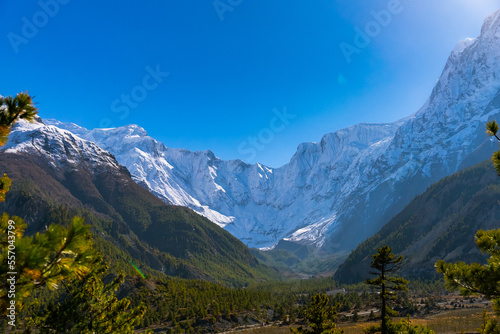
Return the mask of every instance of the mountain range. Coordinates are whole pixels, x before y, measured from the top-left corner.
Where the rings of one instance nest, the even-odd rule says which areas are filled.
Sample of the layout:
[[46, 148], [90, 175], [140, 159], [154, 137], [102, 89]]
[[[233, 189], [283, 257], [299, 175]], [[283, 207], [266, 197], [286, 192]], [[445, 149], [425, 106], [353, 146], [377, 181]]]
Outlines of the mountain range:
[[186, 207], [168, 205], [133, 181], [128, 170], [119, 164], [113, 156], [93, 143], [82, 139], [68, 131], [44, 124], [40, 118], [34, 124], [20, 120], [11, 133], [8, 143], [0, 151], [0, 170], [12, 179], [12, 185], [4, 203], [0, 203], [0, 211], [21, 217], [28, 223], [27, 234], [32, 235], [44, 231], [50, 223], [68, 224], [75, 215], [84, 217], [86, 222], [91, 225], [96, 247], [112, 267], [131, 269], [129, 261], [133, 261], [149, 274], [158, 277], [171, 276], [194, 279], [203, 279], [231, 285], [245, 285], [250, 282], [270, 279], [278, 276], [277, 272], [260, 264], [244, 244], [229, 233]]
[[374, 234], [414, 198], [433, 183], [444, 177], [480, 162], [490, 155], [495, 146], [484, 134], [484, 126], [487, 121], [499, 117], [500, 105], [500, 10], [485, 19], [479, 38], [462, 40], [451, 53], [445, 67], [430, 96], [421, 109], [407, 118], [388, 124], [359, 124], [324, 136], [319, 143], [301, 143], [289, 163], [279, 168], [270, 168], [261, 164], [248, 164], [240, 160], [221, 161], [212, 151], [194, 152], [184, 149], [170, 148], [148, 136], [146, 131], [135, 124], [118, 128], [88, 130], [75, 124], [46, 120], [46, 124], [70, 131], [80, 138], [94, 143], [114, 156], [118, 162], [127, 168], [136, 182], [168, 204], [188, 207], [211, 220], [249, 246], [267, 250], [293, 244], [313, 246], [323, 254], [346, 254], [364, 240]]

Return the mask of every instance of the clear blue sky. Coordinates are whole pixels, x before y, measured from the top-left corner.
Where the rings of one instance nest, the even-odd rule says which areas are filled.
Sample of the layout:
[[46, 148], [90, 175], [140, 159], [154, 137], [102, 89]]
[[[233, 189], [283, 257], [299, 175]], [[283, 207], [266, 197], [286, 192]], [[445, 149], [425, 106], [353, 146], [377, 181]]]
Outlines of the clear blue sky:
[[[402, 0], [386, 26], [371, 25], [373, 38], [351, 55], [351, 63], [347, 62], [340, 48], [341, 42], [355, 46], [355, 26], [365, 32], [366, 24], [374, 20], [371, 12], [392, 9], [396, 0], [274, 0], [217, 0], [218, 13], [212, 1], [171, 1], [159, 0], [133, 1], [59, 0], [57, 9], [53, 0], [35, 1], [0, 1], [0, 59], [2, 66], [0, 94], [11, 95], [27, 90], [36, 97], [42, 118], [73, 122], [88, 128], [138, 124], [167, 146], [201, 150], [209, 149], [223, 159], [240, 158], [248, 162], [261, 162], [273, 167], [281, 166], [291, 158], [298, 144], [308, 141], [319, 141], [324, 134], [361, 122], [391, 122], [415, 112], [425, 101], [441, 71], [450, 52], [460, 39], [478, 36], [483, 18], [500, 7], [497, 0]], [[274, 108], [282, 112], [285, 106], [287, 113], [296, 116], [283, 122], [275, 118]], [[158, 69], [162, 73], [151, 76]]]

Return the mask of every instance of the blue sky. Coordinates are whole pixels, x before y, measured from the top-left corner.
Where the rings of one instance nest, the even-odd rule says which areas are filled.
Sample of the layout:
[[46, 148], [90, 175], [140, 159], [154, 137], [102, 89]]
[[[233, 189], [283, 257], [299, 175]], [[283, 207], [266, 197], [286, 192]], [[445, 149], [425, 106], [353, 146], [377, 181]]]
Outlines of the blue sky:
[[[298, 144], [308, 141], [319, 141], [324, 134], [361, 122], [391, 122], [415, 112], [426, 100], [452, 49], [459, 40], [479, 35], [482, 22], [487, 15], [500, 7], [496, 0], [352, 0], [284, 0], [148, 1], [43, 0], [39, 1], [0, 1], [0, 60], [3, 66], [0, 81], [0, 95], [11, 95], [27, 90], [36, 97], [41, 117], [73, 122], [88, 128], [139, 124], [152, 136], [169, 146], [200, 150], [209, 149], [223, 159], [241, 159], [251, 163], [260, 162], [273, 167], [281, 166], [291, 158]], [[357, 30], [366, 33], [368, 23], [370, 40], [355, 40]], [[356, 47], [346, 60], [340, 45]], [[379, 23], [375, 23], [374, 13], [379, 13]]]

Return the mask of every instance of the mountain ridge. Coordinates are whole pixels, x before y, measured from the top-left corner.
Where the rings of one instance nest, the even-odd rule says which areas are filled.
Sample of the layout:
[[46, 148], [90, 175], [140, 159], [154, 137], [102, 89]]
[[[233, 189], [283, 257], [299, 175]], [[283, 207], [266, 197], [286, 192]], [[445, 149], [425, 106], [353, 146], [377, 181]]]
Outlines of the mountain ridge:
[[448, 176], [430, 186], [425, 192], [414, 199], [397, 215], [392, 219], [377, 233], [359, 245], [339, 268], [335, 274], [335, 279], [343, 283], [354, 283], [361, 282], [369, 278], [371, 255], [375, 254], [379, 248], [389, 244], [395, 254], [404, 255], [405, 259], [401, 272], [404, 277], [426, 279], [438, 277], [433, 264], [440, 259], [450, 262], [460, 261], [485, 263], [486, 258], [475, 245], [474, 236], [479, 229], [489, 230], [498, 228], [500, 209], [498, 205], [500, 198], [500, 180], [490, 160], [487, 160], [479, 164]]
[[[149, 137], [144, 129], [130, 126], [114, 129], [74, 130], [83, 138], [93, 141], [116, 156], [119, 162], [128, 168], [135, 180], [166, 202], [189, 207], [212, 220], [250, 246], [270, 250], [284, 240], [313, 245], [328, 253], [349, 251], [366, 238], [372, 235], [410, 202], [413, 197], [441, 178], [485, 159], [488, 143], [484, 135], [484, 123], [500, 114], [500, 10], [486, 19], [479, 37], [460, 42], [452, 52], [440, 77], [426, 103], [415, 113], [401, 121], [385, 124], [360, 124], [323, 136], [319, 143], [305, 143], [300, 145], [288, 164], [275, 169], [259, 164], [250, 165], [238, 160], [221, 161], [211, 151], [193, 152], [183, 149], [171, 149]], [[75, 126], [53, 122], [57, 126], [70, 129]]]
[[[4, 203], [0, 203], [0, 209], [27, 220], [29, 235], [42, 231], [52, 222], [65, 222], [56, 212], [64, 211], [63, 216], [82, 213], [87, 217], [99, 242], [115, 253], [126, 254], [135, 260], [140, 260], [159, 273], [187, 278], [197, 278], [221, 282], [231, 285], [244, 285], [251, 281], [268, 279], [279, 276], [276, 272], [259, 264], [244, 244], [227, 232], [188, 208], [168, 205], [133, 181], [127, 169], [119, 164], [111, 153], [103, 150], [93, 143], [80, 138], [65, 130], [46, 125], [39, 119], [34, 124], [21, 120], [13, 127], [8, 144], [0, 150], [0, 169], [12, 179], [13, 186]], [[129, 261], [122, 256], [121, 261]]]

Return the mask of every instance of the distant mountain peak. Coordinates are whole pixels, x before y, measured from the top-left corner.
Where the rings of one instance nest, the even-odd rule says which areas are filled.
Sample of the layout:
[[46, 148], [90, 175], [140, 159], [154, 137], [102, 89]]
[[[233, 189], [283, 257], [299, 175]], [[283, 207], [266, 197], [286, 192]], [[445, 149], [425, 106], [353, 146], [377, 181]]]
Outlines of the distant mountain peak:
[[462, 52], [468, 47], [474, 43], [475, 40], [476, 42], [476, 38], [467, 38], [462, 40], [458, 43], [457, 44], [453, 50], [453, 53], [457, 53], [457, 54]]
[[129, 169], [135, 180], [166, 202], [191, 208], [223, 227], [249, 246], [270, 249], [283, 240], [319, 246], [330, 252], [348, 251], [376, 231], [429, 185], [443, 177], [487, 158], [491, 153], [485, 145], [490, 145], [484, 133], [484, 122], [494, 118], [500, 119], [500, 11], [488, 17], [478, 38], [461, 41], [451, 53], [446, 65], [428, 100], [419, 111], [404, 119], [389, 124], [360, 124], [325, 135], [319, 143], [305, 143], [300, 145], [288, 164], [274, 170], [259, 164], [250, 165], [237, 160], [225, 161], [218, 158], [210, 151], [199, 152], [170, 148], [148, 136], [145, 130], [136, 126], [107, 129], [83, 130], [73, 126], [57, 125], [69, 130], [111, 152], [119, 162]]
[[[135, 136], [144, 137], [148, 136], [147, 131], [143, 128], [137, 125], [133, 124], [132, 125], [128, 125], [121, 127], [115, 129], [118, 131], [122, 131], [128, 136]], [[114, 129], [109, 129], [112, 130]]]
[[[94, 143], [83, 139], [71, 132], [52, 125], [46, 125], [38, 116], [33, 123], [22, 120], [18, 121], [14, 127], [5, 146], [0, 149], [7, 153], [14, 153], [27, 154], [33, 157], [38, 157], [48, 160], [50, 165], [55, 169], [74, 170], [85, 169], [89, 171], [95, 170], [104, 166], [112, 171], [120, 171], [124, 168], [119, 165], [114, 156]], [[80, 128], [74, 124], [74, 129]]]
[[481, 35], [491, 35], [497, 37], [495, 38], [500, 38], [499, 34], [498, 36], [498, 32], [500, 25], [500, 10], [498, 10], [487, 17], [485, 20], [481, 30]]

